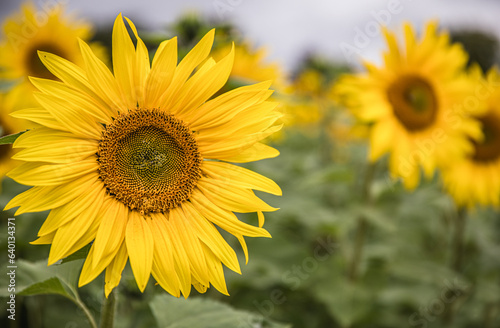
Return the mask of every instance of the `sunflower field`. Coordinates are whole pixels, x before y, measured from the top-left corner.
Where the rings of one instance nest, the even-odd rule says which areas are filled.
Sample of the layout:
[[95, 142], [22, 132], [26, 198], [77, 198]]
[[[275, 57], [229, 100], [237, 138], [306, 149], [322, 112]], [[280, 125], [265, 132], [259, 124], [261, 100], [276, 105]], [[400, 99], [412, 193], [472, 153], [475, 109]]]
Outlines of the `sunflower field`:
[[[303, 52], [291, 66], [269, 55], [274, 47], [250, 38], [231, 15], [244, 7], [243, 0], [212, 1], [215, 16], [185, 11], [156, 29], [144, 28], [147, 17], [116, 7], [116, 14], [101, 21], [69, 9], [74, 3], [50, 0], [17, 2], [2, 14], [0, 37], [0, 246], [2, 270], [0, 276], [1, 328], [292, 328], [388, 328], [415, 327], [500, 328], [500, 44], [494, 32], [465, 25], [451, 26], [429, 15], [421, 22], [407, 19], [397, 23], [390, 18], [402, 13], [407, 1], [388, 1], [384, 10], [374, 11], [365, 31], [356, 28], [352, 44], [329, 38], [322, 42], [338, 45], [344, 59], [303, 44]], [[363, 56], [361, 40], [379, 44], [375, 56]], [[270, 34], [284, 27], [276, 24]]]

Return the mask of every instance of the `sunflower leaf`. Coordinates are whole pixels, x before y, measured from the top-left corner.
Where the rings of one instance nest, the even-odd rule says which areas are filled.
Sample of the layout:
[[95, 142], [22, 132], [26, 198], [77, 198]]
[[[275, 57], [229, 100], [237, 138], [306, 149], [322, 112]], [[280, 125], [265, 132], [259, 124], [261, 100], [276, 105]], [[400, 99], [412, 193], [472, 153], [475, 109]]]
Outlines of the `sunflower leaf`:
[[22, 131], [14, 134], [7, 135], [0, 137], [0, 145], [6, 144], [10, 144], [14, 143], [17, 138], [21, 135], [27, 131]]
[[67, 297], [71, 297], [67, 292], [60, 281], [58, 277], [53, 277], [46, 280], [31, 285], [19, 292], [18, 295], [22, 295], [26, 296], [29, 295], [52, 294], [59, 294]]
[[[70, 263], [48, 266], [46, 260], [34, 262], [31, 262], [21, 259], [16, 262], [18, 269], [14, 269], [15, 273], [16, 281], [15, 289], [23, 295], [56, 294], [64, 296], [73, 300], [77, 300], [77, 278], [83, 264], [83, 260], [73, 261]], [[7, 289], [0, 291], [0, 296], [8, 296]], [[8, 281], [3, 276], [0, 283], [8, 285]], [[5, 275], [7, 279], [10, 277]]]
[[234, 309], [228, 305], [213, 300], [197, 298], [180, 299], [165, 295], [157, 295], [150, 303], [150, 307], [157, 322], [159, 328], [217, 328], [221, 327], [234, 328], [251, 328], [255, 327], [270, 328], [290, 328], [291, 326], [284, 324], [273, 322], [263, 315]]

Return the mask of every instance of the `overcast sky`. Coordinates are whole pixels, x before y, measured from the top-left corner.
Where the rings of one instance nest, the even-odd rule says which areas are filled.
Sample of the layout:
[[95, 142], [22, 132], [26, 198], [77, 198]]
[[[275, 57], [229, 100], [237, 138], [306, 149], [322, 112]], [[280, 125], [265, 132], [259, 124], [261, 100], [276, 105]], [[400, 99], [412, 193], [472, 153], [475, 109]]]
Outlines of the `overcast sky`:
[[[286, 68], [291, 68], [305, 52], [317, 51], [342, 61], [357, 59], [350, 55], [355, 50], [364, 58], [375, 61], [381, 60], [379, 52], [384, 46], [377, 21], [385, 23], [392, 28], [399, 28], [404, 21], [410, 21], [420, 29], [427, 20], [438, 19], [444, 28], [472, 27], [492, 32], [500, 38], [500, 0], [343, 0], [185, 0], [179, 1], [157, 0], [110, 0], [34, 0], [40, 6], [55, 1], [66, 3], [69, 10], [74, 11], [98, 24], [109, 24], [120, 12], [149, 29], [155, 29], [169, 24], [185, 12], [194, 10], [211, 17], [230, 20], [238, 26], [255, 44], [267, 46], [270, 59], [278, 61]], [[0, 16], [1, 20], [19, 5], [19, 0], [0, 0]]]

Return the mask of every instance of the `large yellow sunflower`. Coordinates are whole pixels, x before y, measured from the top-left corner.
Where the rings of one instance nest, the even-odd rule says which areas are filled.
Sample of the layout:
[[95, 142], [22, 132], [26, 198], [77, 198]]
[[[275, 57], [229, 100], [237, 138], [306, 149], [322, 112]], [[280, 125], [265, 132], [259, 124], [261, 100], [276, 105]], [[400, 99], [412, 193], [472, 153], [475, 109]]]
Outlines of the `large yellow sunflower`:
[[484, 139], [474, 142], [474, 151], [462, 160], [443, 168], [442, 174], [444, 186], [453, 197], [458, 205], [472, 207], [478, 205], [486, 205], [500, 206], [500, 74], [497, 68], [493, 68], [488, 73], [485, 81], [477, 66], [471, 73], [477, 82], [475, 90], [477, 100], [485, 103], [486, 112], [476, 117], [481, 123]]
[[[21, 12], [17, 12], [6, 19], [3, 28], [3, 34], [0, 44], [0, 76], [4, 78], [29, 83], [28, 76], [32, 76], [44, 78], [55, 78], [42, 63], [38, 57], [37, 51], [41, 50], [56, 54], [79, 65], [83, 65], [83, 60], [79, 52], [78, 38], [86, 41], [92, 36], [91, 25], [73, 16], [64, 16], [64, 6], [58, 4], [54, 6], [48, 3], [38, 9], [29, 1], [22, 6]], [[101, 59], [104, 57], [104, 49], [96, 44], [91, 45]]]
[[[135, 48], [120, 14], [114, 24], [112, 40], [113, 73], [94, 55], [86, 43], [80, 42], [85, 69], [53, 54], [39, 52], [42, 63], [63, 82], [34, 78], [30, 79], [40, 92], [35, 95], [41, 107], [22, 110], [14, 116], [38, 122], [42, 127], [31, 130], [17, 139], [13, 147], [22, 149], [14, 158], [26, 162], [7, 174], [18, 182], [34, 187], [11, 200], [5, 208], [20, 206], [17, 213], [51, 210], [34, 244], [52, 244], [48, 262], [52, 264], [93, 241], [80, 276], [79, 285], [85, 285], [106, 269], [105, 282], [106, 296], [119, 282], [125, 263], [129, 259], [139, 290], [144, 290], [151, 274], [164, 289], [175, 296], [188, 296], [192, 285], [202, 293], [212, 284], [221, 293], [227, 293], [222, 264], [239, 273], [240, 268], [234, 251], [221, 236], [216, 227], [226, 230], [238, 238], [247, 257], [247, 250], [243, 236], [271, 237], [262, 227], [264, 220], [262, 212], [275, 210], [256, 196], [252, 189], [280, 195], [280, 189], [271, 179], [227, 162], [248, 162], [277, 156], [279, 151], [259, 142], [282, 127], [273, 124], [281, 115], [275, 111], [276, 103], [265, 101], [271, 94], [269, 81], [236, 89], [210, 99], [227, 81], [233, 62], [233, 51], [218, 62], [208, 58], [214, 37], [213, 29], [177, 64], [177, 38], [161, 42], [150, 66], [148, 52], [131, 21], [127, 20], [138, 41]], [[233, 212], [258, 212], [259, 228], [239, 220]]]
[[384, 30], [389, 49], [384, 55], [384, 64], [381, 68], [365, 62], [366, 73], [346, 76], [339, 81], [335, 91], [341, 103], [352, 109], [353, 113], [361, 120], [372, 123], [370, 138], [370, 160], [375, 161], [386, 153], [390, 153], [389, 167], [393, 176], [403, 178], [404, 185], [411, 190], [419, 184], [421, 166], [427, 176], [432, 175], [438, 163], [448, 163], [462, 157], [464, 153], [472, 151], [472, 145], [468, 138], [481, 138], [480, 126], [467, 115], [474, 113], [475, 107], [468, 105], [466, 100], [474, 86], [463, 71], [468, 57], [459, 44], [450, 44], [448, 33], [437, 33], [437, 23], [431, 22], [426, 27], [425, 32], [419, 40], [409, 23], [404, 26], [406, 44], [399, 46], [394, 34]]

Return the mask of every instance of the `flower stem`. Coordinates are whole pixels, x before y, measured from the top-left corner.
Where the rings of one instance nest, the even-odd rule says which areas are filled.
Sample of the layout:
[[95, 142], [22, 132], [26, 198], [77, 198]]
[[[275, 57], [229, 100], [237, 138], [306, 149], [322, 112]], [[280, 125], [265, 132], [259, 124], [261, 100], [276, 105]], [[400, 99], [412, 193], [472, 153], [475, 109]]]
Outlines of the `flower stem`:
[[97, 325], [95, 320], [91, 312], [81, 300], [77, 294], [75, 299], [71, 298], [71, 299], [84, 313], [88, 320], [91, 327], [93, 328], [97, 328]]
[[[358, 219], [355, 240], [353, 255], [349, 268], [348, 274], [349, 280], [353, 282], [357, 280], [358, 276], [359, 266], [361, 261], [364, 244], [365, 243], [366, 233], [368, 227], [368, 223], [362, 214]], [[371, 184], [373, 180], [375, 174], [376, 168], [376, 163], [370, 163], [367, 169], [363, 183], [361, 193], [362, 200], [366, 205], [372, 202], [370, 191]]]
[[[452, 259], [451, 266], [454, 271], [458, 273], [462, 272], [463, 261], [465, 229], [466, 225], [467, 212], [464, 207], [458, 207], [455, 218], [452, 245]], [[454, 319], [456, 312], [456, 304], [450, 304], [445, 313], [443, 317], [443, 321], [446, 327], [452, 327]], [[449, 292], [453, 292], [451, 289]]]
[[350, 281], [356, 281], [358, 277], [358, 271], [359, 265], [361, 261], [362, 254], [367, 227], [367, 223], [364, 217], [359, 217], [358, 220], [355, 241], [354, 251], [351, 263], [350, 262], [349, 272], [348, 276]]
[[115, 291], [113, 290], [108, 296], [108, 297], [104, 299], [104, 302], [101, 309], [100, 328], [112, 328], [114, 324], [114, 318], [116, 303], [115, 295]]
[[466, 222], [467, 212], [465, 208], [461, 207], [457, 211], [454, 234], [453, 236], [452, 263], [452, 268], [457, 272], [461, 272], [463, 263], [464, 243], [465, 230]]

